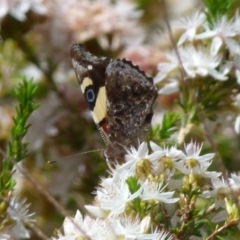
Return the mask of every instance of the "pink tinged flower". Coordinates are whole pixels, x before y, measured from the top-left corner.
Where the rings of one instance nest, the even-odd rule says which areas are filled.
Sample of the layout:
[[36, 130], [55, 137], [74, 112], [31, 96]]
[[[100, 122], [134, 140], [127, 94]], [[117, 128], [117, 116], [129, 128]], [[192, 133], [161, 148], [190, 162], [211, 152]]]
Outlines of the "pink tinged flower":
[[198, 29], [202, 28], [203, 23], [205, 22], [206, 18], [205, 14], [199, 11], [194, 11], [194, 12], [191, 16], [185, 17], [182, 18], [172, 23], [173, 28], [176, 28], [185, 29], [187, 30], [183, 33], [178, 41], [178, 46], [182, 45], [184, 42], [189, 41], [193, 41], [195, 37], [198, 30]]
[[166, 184], [163, 188], [162, 185], [164, 183], [151, 182], [148, 180], [147, 179], [143, 185], [143, 191], [140, 197], [143, 201], [146, 200], [156, 200], [160, 202], [169, 203], [174, 203], [178, 201], [180, 199], [178, 198], [172, 198], [173, 194], [174, 196], [174, 191], [170, 192], [163, 192], [164, 188], [165, 190]]

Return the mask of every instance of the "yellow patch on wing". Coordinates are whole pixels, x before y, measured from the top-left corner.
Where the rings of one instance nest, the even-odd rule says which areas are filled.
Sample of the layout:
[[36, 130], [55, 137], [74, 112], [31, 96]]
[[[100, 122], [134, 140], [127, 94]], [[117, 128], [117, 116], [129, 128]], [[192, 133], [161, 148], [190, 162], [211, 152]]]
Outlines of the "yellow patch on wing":
[[106, 116], [107, 110], [107, 106], [106, 91], [105, 86], [104, 86], [100, 88], [98, 94], [94, 108], [92, 112], [92, 115], [95, 122], [98, 123], [102, 121]]
[[84, 78], [81, 85], [80, 84], [82, 92], [84, 93], [86, 88], [90, 85], [93, 85], [93, 81], [88, 77]]

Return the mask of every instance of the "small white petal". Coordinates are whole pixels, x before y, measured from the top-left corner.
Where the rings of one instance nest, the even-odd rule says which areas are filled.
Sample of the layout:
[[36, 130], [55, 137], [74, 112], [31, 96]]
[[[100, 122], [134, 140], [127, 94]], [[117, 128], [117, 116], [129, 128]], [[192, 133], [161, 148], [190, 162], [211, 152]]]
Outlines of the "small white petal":
[[177, 45], [180, 46], [188, 39], [188, 32], [184, 32], [179, 39]]
[[201, 39], [210, 38], [216, 35], [216, 31], [206, 31], [206, 32], [196, 35], [195, 39], [196, 38], [197, 39]]
[[238, 116], [235, 121], [234, 128], [236, 133], [239, 134], [240, 132], [240, 116]]
[[228, 79], [228, 77], [214, 69], [209, 69], [209, 74], [216, 79], [222, 81], [224, 81]]
[[225, 39], [225, 41], [227, 46], [231, 52], [239, 55], [240, 54], [240, 50], [239, 43], [233, 39], [228, 37]]
[[159, 90], [158, 93], [164, 95], [168, 95], [179, 91], [179, 84], [177, 80], [174, 80], [174, 81], [166, 85]]
[[7, 0], [1, 0], [0, 3], [0, 20], [2, 18], [8, 13], [9, 9], [9, 3], [7, 3]]
[[238, 107], [240, 107], [240, 94], [238, 94], [237, 93], [236, 100]]
[[90, 205], [86, 205], [84, 206], [89, 213], [95, 217], [100, 218], [102, 218], [106, 216], [106, 212], [101, 209], [100, 207]]
[[235, 72], [235, 74], [237, 78], [237, 83], [240, 84], [240, 70], [238, 69], [236, 69]]
[[167, 77], [167, 73], [165, 72], [160, 71], [154, 78], [154, 82], [155, 84], [162, 81], [163, 80]]
[[210, 47], [210, 52], [211, 56], [216, 56], [219, 51], [220, 47], [221, 47], [223, 42], [221, 38], [219, 36], [215, 36], [212, 41], [211, 48]]
[[225, 220], [226, 220], [226, 219], [228, 215], [226, 210], [225, 209], [219, 212], [212, 218], [212, 222], [215, 223], [221, 222]]

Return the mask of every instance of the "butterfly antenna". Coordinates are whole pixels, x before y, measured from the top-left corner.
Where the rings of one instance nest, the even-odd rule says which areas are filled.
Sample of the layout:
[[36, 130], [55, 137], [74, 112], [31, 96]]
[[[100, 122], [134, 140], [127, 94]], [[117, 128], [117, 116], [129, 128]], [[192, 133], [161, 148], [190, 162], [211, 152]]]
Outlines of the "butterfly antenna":
[[66, 157], [55, 159], [57, 160], [48, 161], [49, 164], [51, 164], [61, 160], [72, 158], [74, 158], [74, 157], [86, 154], [96, 152], [103, 151], [106, 149], [95, 149], [97, 150], [93, 150], [85, 151], [80, 153], [74, 154]]

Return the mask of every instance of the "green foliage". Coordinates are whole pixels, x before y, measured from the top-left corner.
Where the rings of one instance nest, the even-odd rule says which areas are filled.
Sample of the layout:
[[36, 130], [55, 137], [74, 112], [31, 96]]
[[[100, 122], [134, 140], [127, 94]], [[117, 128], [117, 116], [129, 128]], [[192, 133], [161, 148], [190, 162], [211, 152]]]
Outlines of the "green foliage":
[[25, 78], [23, 81], [15, 91], [16, 96], [19, 102], [19, 104], [16, 108], [16, 115], [13, 119], [14, 121], [14, 125], [11, 130], [11, 141], [9, 142], [8, 149], [8, 157], [12, 158], [18, 162], [27, 156], [27, 147], [28, 143], [22, 143], [22, 140], [30, 126], [31, 125], [27, 123], [27, 121], [32, 112], [38, 107], [33, 100], [34, 97], [36, 92], [37, 88], [33, 83], [32, 81], [27, 81]]
[[[126, 180], [126, 182], [128, 185], [130, 192], [133, 194], [138, 191], [141, 186], [138, 182], [138, 179], [136, 177], [132, 176], [130, 177]], [[138, 196], [137, 198], [135, 198], [132, 202], [133, 209], [137, 212], [142, 215], [143, 213], [143, 209], [141, 207], [140, 202], [141, 204], [141, 200]]]
[[205, 12], [205, 13], [207, 17], [208, 23], [209, 21], [210, 27], [219, 17], [219, 16], [227, 14], [233, 5], [233, 0], [205, 0], [203, 1], [207, 8], [207, 9]]
[[180, 123], [180, 115], [174, 112], [166, 112], [163, 117], [162, 124], [160, 125], [156, 125], [152, 130], [151, 137], [156, 141], [158, 141], [160, 138], [160, 141], [165, 140], [171, 137], [178, 129], [178, 127]]
[[139, 190], [140, 186], [141, 186], [138, 182], [137, 178], [136, 178], [132, 176], [133, 177], [129, 177], [126, 181], [128, 185], [129, 189], [132, 194]]
[[13, 118], [14, 124], [11, 130], [11, 139], [8, 144], [8, 148], [7, 155], [2, 162], [2, 166], [0, 177], [0, 195], [7, 190], [12, 190], [16, 182], [12, 179], [12, 171], [14, 164], [14, 162], [18, 162], [23, 159], [27, 156], [27, 149], [28, 143], [23, 143], [22, 140], [31, 125], [26, 122], [31, 114], [38, 106], [34, 103], [33, 99], [35, 95], [37, 88], [32, 81], [28, 81], [24, 78], [23, 81], [16, 89], [15, 92], [18, 101], [18, 105], [16, 108], [16, 116]]

